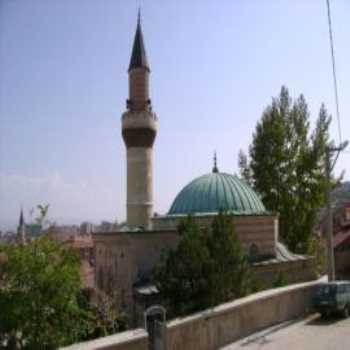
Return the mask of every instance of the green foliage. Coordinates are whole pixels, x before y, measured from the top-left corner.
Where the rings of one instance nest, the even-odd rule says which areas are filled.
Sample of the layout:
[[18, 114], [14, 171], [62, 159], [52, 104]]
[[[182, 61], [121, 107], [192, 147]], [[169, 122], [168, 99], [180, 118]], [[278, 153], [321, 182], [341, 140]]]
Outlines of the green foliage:
[[238, 237], [235, 232], [232, 220], [232, 216], [220, 212], [213, 221], [209, 235], [207, 235], [207, 244], [210, 255], [210, 272], [211, 304], [214, 305], [243, 296], [250, 290], [251, 279], [248, 262], [242, 248]]
[[250, 148], [250, 156], [251, 160], [248, 166], [251, 171], [254, 189], [260, 194], [267, 209], [280, 214], [280, 225], [279, 230], [281, 238], [293, 252], [306, 253], [308, 250], [319, 208], [323, 206], [325, 199], [325, 173], [324, 169], [325, 151], [329, 141], [329, 126], [331, 119], [323, 104], [321, 107], [315, 130], [311, 133], [310, 128], [308, 105], [302, 94], [293, 102], [286, 87], [282, 87], [279, 97], [273, 99], [272, 104], [266, 108], [256, 128]]
[[252, 171], [249, 164], [247, 155], [241, 150], [239, 151], [238, 160], [238, 165], [240, 176], [242, 179], [246, 181], [246, 183], [252, 186], [253, 182], [252, 175]]
[[286, 286], [288, 284], [288, 280], [286, 276], [281, 272], [279, 272], [277, 278], [273, 283], [272, 287], [275, 288]]
[[117, 304], [118, 299], [117, 295], [108, 296], [104, 294], [97, 296], [99, 300], [94, 302], [93, 299], [97, 299], [96, 290], [85, 289], [79, 294], [78, 303], [83, 310], [86, 310], [86, 322], [87, 326], [84, 336], [81, 340], [87, 340], [102, 337], [122, 331], [127, 328], [127, 315], [119, 311], [118, 302]]
[[319, 276], [321, 276], [325, 274], [327, 270], [327, 246], [326, 239], [321, 236], [322, 237], [315, 237], [314, 235], [310, 241], [309, 247], [308, 254], [314, 257], [315, 259], [316, 270]]
[[[6, 348], [15, 349], [52, 349], [69, 344], [115, 333], [125, 329], [127, 322], [126, 315], [118, 311], [116, 296], [108, 297], [104, 295], [97, 298], [93, 290], [81, 290], [81, 283], [79, 271], [80, 265], [80, 259], [74, 250], [59, 244], [46, 237], [42, 237], [32, 241], [26, 245], [10, 245], [0, 244], [0, 349], [2, 344], [7, 344]], [[98, 303], [92, 301], [98, 299]]]
[[185, 223], [181, 224], [180, 230], [181, 238], [176, 250], [170, 251], [167, 255], [163, 255], [159, 267], [156, 268], [155, 275], [155, 279], [162, 296], [171, 305], [171, 309], [177, 314], [185, 314], [197, 310], [210, 304], [210, 297], [208, 292], [210, 288], [208, 277], [210, 274], [210, 256], [205, 237], [201, 232], [191, 217], [188, 217]]
[[201, 231], [192, 218], [188, 217], [179, 227], [181, 238], [176, 250], [170, 252], [162, 257], [161, 262], [155, 272], [155, 280], [163, 298], [172, 312], [178, 315], [186, 314], [218, 304], [244, 295], [250, 291], [250, 275], [247, 261], [244, 256], [239, 240], [234, 231], [231, 217], [221, 212], [213, 221], [211, 228], [208, 232]]
[[79, 308], [77, 301], [77, 295], [80, 289], [79, 262], [77, 255], [71, 250], [65, 248], [46, 238], [40, 238], [27, 245], [10, 245], [1, 247], [7, 256], [7, 261], [0, 266], [0, 343], [7, 343], [9, 347], [29, 349], [54, 349], [61, 345], [68, 344], [81, 338], [85, 330], [85, 322], [86, 316], [83, 309]]

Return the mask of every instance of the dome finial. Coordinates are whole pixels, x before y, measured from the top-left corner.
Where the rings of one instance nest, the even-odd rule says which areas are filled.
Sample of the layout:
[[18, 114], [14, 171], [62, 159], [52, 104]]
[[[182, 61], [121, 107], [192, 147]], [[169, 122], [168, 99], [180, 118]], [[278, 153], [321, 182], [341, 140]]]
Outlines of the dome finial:
[[216, 151], [214, 151], [214, 165], [212, 171], [214, 173], [218, 173], [219, 171], [217, 167], [217, 158]]

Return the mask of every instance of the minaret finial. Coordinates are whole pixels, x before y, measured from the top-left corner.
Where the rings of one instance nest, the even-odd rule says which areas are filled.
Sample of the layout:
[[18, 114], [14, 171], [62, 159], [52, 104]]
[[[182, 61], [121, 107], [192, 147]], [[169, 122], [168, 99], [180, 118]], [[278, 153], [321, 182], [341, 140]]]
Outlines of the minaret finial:
[[141, 5], [138, 10], [138, 23], [137, 21], [139, 27], [141, 24]]
[[219, 171], [217, 167], [217, 158], [216, 151], [214, 151], [214, 165], [212, 171], [214, 173], [218, 173]]

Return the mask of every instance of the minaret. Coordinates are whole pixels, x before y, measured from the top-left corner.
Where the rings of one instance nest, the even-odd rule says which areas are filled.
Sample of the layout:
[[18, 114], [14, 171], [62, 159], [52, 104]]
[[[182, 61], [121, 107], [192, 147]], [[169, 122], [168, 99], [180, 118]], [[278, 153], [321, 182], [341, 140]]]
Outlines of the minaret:
[[152, 112], [151, 101], [149, 95], [149, 78], [150, 70], [147, 59], [144, 45], [139, 12], [137, 26], [128, 73], [129, 75], [129, 98], [126, 103], [127, 107], [127, 111], [122, 115], [122, 134], [127, 150], [127, 225], [134, 227], [142, 227], [146, 230], [152, 229], [151, 218], [153, 214], [152, 157], [152, 148], [156, 136], [157, 126], [157, 119], [156, 114]]

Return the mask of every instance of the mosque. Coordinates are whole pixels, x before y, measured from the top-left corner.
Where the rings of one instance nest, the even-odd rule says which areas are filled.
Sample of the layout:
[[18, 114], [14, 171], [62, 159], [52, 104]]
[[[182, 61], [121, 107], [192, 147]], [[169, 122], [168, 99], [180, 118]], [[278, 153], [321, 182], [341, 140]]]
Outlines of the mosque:
[[127, 224], [118, 232], [98, 233], [94, 234], [96, 254], [96, 287], [110, 295], [116, 294], [121, 306], [127, 309], [134, 318], [135, 323], [141, 318], [144, 308], [153, 303], [157, 292], [150, 279], [152, 271], [158, 262], [163, 251], [175, 248], [179, 240], [177, 229], [178, 223], [190, 214], [202, 228], [208, 227], [221, 209], [231, 214], [234, 226], [251, 264], [252, 268], [262, 281], [271, 284], [282, 274], [291, 282], [310, 280], [316, 277], [314, 271], [312, 258], [291, 253], [278, 240], [278, 214], [267, 211], [258, 195], [242, 180], [235, 175], [220, 172], [215, 159], [212, 171], [192, 180], [179, 192], [166, 215], [153, 215], [153, 147], [157, 133], [158, 117], [153, 111], [149, 91], [150, 66], [147, 59], [141, 25], [139, 16], [128, 70], [129, 80], [129, 97], [126, 102], [126, 110], [122, 116], [122, 135], [126, 148], [127, 170]]

